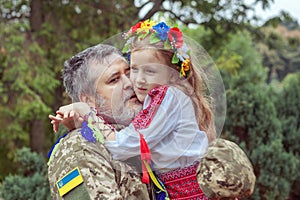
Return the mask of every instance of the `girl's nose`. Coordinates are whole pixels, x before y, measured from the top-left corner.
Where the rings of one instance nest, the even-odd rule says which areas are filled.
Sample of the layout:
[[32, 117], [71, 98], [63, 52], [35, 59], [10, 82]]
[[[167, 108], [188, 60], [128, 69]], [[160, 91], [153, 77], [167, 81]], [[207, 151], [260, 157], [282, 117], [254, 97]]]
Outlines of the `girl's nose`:
[[140, 71], [137, 75], [136, 80], [136, 82], [141, 83], [145, 83], [146, 81], [145, 77], [143, 73], [143, 72]]

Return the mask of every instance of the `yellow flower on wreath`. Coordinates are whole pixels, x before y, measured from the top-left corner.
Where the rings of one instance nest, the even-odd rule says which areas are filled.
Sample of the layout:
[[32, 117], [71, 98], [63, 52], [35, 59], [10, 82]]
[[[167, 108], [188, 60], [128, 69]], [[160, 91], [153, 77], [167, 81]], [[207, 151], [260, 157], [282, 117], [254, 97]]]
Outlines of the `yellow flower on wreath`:
[[146, 20], [142, 22], [140, 27], [138, 31], [140, 32], [143, 31], [147, 31], [147, 32], [151, 29], [152, 29], [153, 26], [157, 24], [158, 23], [152, 20], [148, 20], [150, 19]]
[[186, 60], [182, 62], [180, 71], [180, 75], [184, 77], [187, 77], [190, 70], [190, 61], [191, 60], [187, 59]]

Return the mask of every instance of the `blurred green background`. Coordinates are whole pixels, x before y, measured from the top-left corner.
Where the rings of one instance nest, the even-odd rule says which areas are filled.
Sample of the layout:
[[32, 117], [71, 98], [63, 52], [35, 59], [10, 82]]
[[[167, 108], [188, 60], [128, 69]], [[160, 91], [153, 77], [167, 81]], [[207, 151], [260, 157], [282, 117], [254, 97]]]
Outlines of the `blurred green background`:
[[61, 79], [61, 71], [64, 60], [87, 47], [94, 45], [113, 35], [126, 30], [140, 20], [149, 18], [158, 19], [168, 19], [178, 22], [184, 33], [194, 39], [206, 49], [219, 68], [225, 85], [227, 98], [227, 112], [225, 124], [221, 137], [229, 139], [239, 144], [249, 157], [253, 164], [257, 180], [253, 196], [247, 199], [264, 200], [300, 199], [300, 163], [299, 159], [300, 145], [300, 30], [297, 20], [287, 12], [283, 12], [258, 24], [259, 17], [254, 10], [258, 7], [264, 10], [272, 9], [274, 0], [255, 0], [250, 4], [245, 0], [147, 0], [47, 0], [1, 0], [0, 5], [0, 199], [51, 199], [47, 179], [47, 152], [64, 130], [57, 134], [53, 133], [48, 114], [53, 113], [59, 106], [71, 102], [64, 90]]

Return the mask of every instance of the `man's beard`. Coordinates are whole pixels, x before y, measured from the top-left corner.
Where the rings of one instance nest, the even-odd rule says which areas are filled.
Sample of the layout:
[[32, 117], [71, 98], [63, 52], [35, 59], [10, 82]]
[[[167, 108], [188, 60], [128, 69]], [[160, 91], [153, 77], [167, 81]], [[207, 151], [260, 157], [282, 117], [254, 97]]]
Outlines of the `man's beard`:
[[127, 126], [131, 123], [134, 117], [138, 114], [140, 110], [135, 107], [129, 108], [124, 105], [125, 106], [119, 106], [124, 103], [119, 102], [121, 103], [118, 104], [114, 104], [114, 102], [110, 102], [106, 99], [97, 94], [96, 99], [96, 107], [98, 111], [98, 112], [108, 123], [113, 124], [117, 124]]

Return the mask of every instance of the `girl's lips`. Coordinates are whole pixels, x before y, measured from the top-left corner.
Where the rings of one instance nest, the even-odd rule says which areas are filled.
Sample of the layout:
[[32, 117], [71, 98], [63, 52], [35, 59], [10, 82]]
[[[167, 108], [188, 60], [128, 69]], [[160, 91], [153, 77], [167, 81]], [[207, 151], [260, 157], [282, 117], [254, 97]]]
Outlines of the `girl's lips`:
[[137, 88], [137, 90], [142, 91], [146, 91], [148, 89], [142, 88]]

